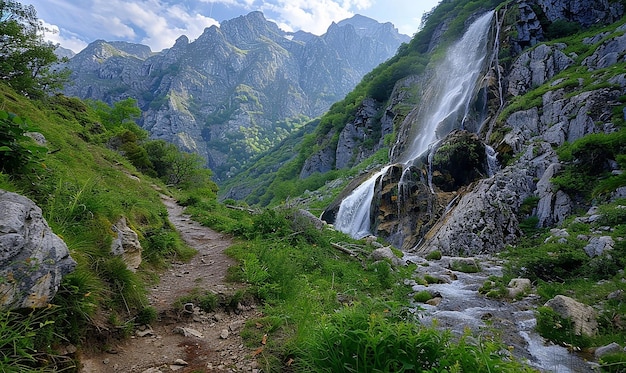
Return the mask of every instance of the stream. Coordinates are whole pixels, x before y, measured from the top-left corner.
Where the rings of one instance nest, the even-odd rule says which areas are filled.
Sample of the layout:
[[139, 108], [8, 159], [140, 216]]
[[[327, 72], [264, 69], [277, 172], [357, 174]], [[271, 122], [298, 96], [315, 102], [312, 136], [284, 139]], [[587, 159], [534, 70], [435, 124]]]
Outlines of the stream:
[[489, 277], [502, 275], [502, 263], [492, 258], [486, 257], [475, 258], [483, 270], [477, 273], [466, 273], [449, 270], [450, 257], [428, 261], [420, 257], [406, 254], [403, 260], [418, 264], [417, 277], [428, 275], [441, 279], [444, 283], [436, 284], [422, 285], [413, 280], [406, 280], [415, 292], [425, 290], [433, 294], [441, 294], [441, 301], [437, 306], [419, 303], [414, 304], [416, 313], [424, 325], [435, 325], [440, 329], [450, 330], [454, 336], [460, 336], [467, 330], [471, 330], [472, 335], [487, 338], [495, 334], [511, 351], [516, 358], [526, 361], [528, 365], [543, 372], [572, 373], [582, 373], [593, 372], [591, 366], [583, 359], [577, 355], [569, 352], [566, 348], [546, 341], [534, 331], [536, 323], [535, 310], [540, 304], [538, 295], [531, 294], [518, 301], [501, 300], [488, 298], [477, 291]]

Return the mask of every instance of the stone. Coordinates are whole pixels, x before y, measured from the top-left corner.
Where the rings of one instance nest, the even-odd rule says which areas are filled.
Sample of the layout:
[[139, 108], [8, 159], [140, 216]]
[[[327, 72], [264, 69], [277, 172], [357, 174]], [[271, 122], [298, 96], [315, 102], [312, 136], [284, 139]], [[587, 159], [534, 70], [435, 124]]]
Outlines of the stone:
[[598, 332], [597, 312], [593, 308], [564, 295], [558, 295], [545, 303], [545, 306], [552, 308], [553, 310], [563, 318], [569, 319], [573, 322], [574, 332], [578, 335], [595, 336]]
[[194, 329], [183, 327], [178, 326], [173, 329], [173, 333], [184, 335], [182, 336], [188, 337], [192, 336], [198, 338], [204, 338], [203, 334], [200, 332]]
[[594, 353], [594, 356], [598, 359], [605, 355], [609, 354], [618, 353], [623, 351], [621, 346], [617, 343], [613, 342], [608, 345], [603, 346], [596, 349]]
[[532, 287], [531, 280], [524, 278], [515, 278], [510, 281], [508, 285], [508, 297], [512, 299], [516, 298], [516, 297], [529, 291]]
[[0, 280], [0, 307], [7, 309], [32, 308], [46, 307], [52, 300], [59, 288], [62, 278], [74, 270], [76, 263], [71, 257], [67, 246], [50, 228], [42, 215], [42, 211], [33, 201], [16, 193], [0, 190]]
[[594, 237], [590, 238], [589, 242], [584, 248], [585, 251], [590, 258], [598, 256], [602, 256], [605, 252], [613, 249], [615, 243], [611, 236], [601, 236], [599, 237]]
[[220, 338], [223, 339], [227, 339], [229, 337], [230, 333], [227, 329], [222, 329], [220, 333]]
[[116, 256], [121, 256], [126, 264], [128, 269], [135, 272], [141, 263], [142, 261], [142, 248], [137, 233], [128, 226], [125, 217], [121, 217], [112, 227], [112, 229], [117, 235], [113, 240], [111, 246], [111, 253]]
[[388, 246], [381, 248], [375, 249], [369, 256], [375, 261], [385, 260], [389, 260], [394, 266], [400, 266], [405, 263], [393, 253], [392, 248]]

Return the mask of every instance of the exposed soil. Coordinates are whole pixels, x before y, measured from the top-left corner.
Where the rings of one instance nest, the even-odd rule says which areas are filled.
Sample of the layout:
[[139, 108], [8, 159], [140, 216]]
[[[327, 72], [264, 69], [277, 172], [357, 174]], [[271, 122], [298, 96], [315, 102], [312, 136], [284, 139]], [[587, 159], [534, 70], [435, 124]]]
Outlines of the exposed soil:
[[162, 200], [167, 208], [170, 220], [187, 244], [197, 250], [198, 254], [190, 261], [185, 263], [176, 263], [160, 275], [160, 283], [150, 290], [149, 299], [151, 305], [157, 309], [160, 317], [152, 325], [142, 328], [129, 338], [114, 341], [105, 346], [104, 351], [84, 352], [80, 359], [80, 372], [94, 372], [98, 373], [125, 372], [155, 373], [160, 372], [259, 372], [252, 350], [245, 347], [239, 333], [247, 319], [261, 316], [254, 305], [238, 305], [235, 310], [206, 313], [190, 304], [182, 311], [175, 311], [173, 305], [176, 300], [195, 289], [208, 290], [225, 297], [234, 294], [236, 285], [225, 282], [228, 267], [236, 263], [223, 252], [233, 243], [229, 237], [203, 226], [183, 214], [183, 209], [171, 198], [163, 195]]

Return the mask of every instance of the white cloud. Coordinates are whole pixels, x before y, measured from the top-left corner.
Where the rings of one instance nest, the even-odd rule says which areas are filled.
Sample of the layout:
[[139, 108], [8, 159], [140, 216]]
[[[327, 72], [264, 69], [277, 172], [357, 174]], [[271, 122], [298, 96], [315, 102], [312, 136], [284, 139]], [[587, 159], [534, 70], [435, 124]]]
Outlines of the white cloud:
[[324, 34], [330, 24], [353, 16], [354, 14], [350, 9], [353, 5], [364, 6], [368, 6], [370, 0], [346, 0], [341, 3], [335, 1], [325, 0], [278, 0], [276, 4], [264, 3], [263, 8], [278, 15], [277, 23], [286, 29], [307, 31], [319, 35]]
[[77, 52], [81, 50], [87, 46], [87, 43], [79, 38], [79, 37], [68, 32], [61, 33], [60, 29], [57, 25], [53, 25], [41, 20], [43, 25], [46, 30], [44, 34], [45, 39], [55, 44], [59, 44], [65, 48], [70, 49], [75, 52]]

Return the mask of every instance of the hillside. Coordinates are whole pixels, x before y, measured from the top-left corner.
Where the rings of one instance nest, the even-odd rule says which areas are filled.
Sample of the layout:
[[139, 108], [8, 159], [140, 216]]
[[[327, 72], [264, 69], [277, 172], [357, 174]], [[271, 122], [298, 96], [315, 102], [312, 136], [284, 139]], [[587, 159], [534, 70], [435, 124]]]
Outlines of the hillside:
[[100, 40], [92, 43], [68, 62], [67, 67], [72, 70], [72, 84], [65, 87], [64, 94], [81, 98], [101, 100], [110, 104], [128, 97], [136, 98], [143, 113], [138, 123], [155, 139], [163, 139], [175, 144], [182, 150], [195, 152], [205, 158], [217, 182], [224, 181], [256, 155], [272, 147], [312, 118], [319, 116], [357, 84], [366, 73], [395, 54], [400, 44], [409, 41], [409, 37], [402, 35], [389, 23], [382, 24], [363, 16], [356, 16], [331, 25], [325, 34], [318, 36], [304, 32], [288, 33], [283, 31], [260, 12], [253, 12], [203, 30], [203, 34], [193, 41], [182, 35], [171, 48], [155, 54], [147, 46]]

